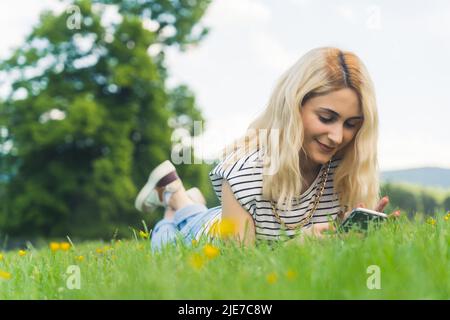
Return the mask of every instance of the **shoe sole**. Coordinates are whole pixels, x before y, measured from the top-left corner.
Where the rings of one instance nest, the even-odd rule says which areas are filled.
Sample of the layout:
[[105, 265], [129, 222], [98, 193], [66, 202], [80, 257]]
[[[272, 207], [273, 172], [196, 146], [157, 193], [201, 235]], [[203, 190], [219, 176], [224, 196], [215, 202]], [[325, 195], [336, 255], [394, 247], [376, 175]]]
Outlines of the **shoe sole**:
[[[150, 174], [147, 182], [141, 190], [138, 195], [135, 201], [135, 208], [140, 211], [143, 211], [143, 206], [144, 202], [150, 194], [155, 188], [158, 181], [166, 175], [173, 171], [177, 171], [174, 166], [168, 159], [156, 167]], [[155, 207], [155, 205], [151, 205], [148, 207]]]

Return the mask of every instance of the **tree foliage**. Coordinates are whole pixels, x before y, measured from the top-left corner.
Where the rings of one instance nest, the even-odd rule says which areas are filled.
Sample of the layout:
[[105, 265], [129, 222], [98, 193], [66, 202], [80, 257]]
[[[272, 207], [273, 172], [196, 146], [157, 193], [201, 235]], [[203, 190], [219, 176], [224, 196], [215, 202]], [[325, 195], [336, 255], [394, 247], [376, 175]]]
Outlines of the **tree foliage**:
[[[0, 63], [1, 71], [11, 84], [11, 92], [0, 104], [3, 185], [1, 191], [0, 229], [16, 236], [63, 236], [70, 234], [81, 237], [110, 237], [117, 230], [126, 232], [128, 226], [137, 226], [143, 218], [133, 207], [134, 198], [147, 179], [149, 170], [170, 156], [172, 128], [168, 121], [183, 116], [190, 120], [184, 124], [191, 131], [190, 125], [195, 120], [203, 120], [194, 95], [186, 85], [168, 89], [166, 82], [169, 72], [165, 64], [165, 51], [172, 45], [183, 51], [191, 45], [197, 45], [209, 31], [200, 25], [200, 20], [209, 4], [210, 0], [170, 1], [95, 1], [85, 0], [68, 2], [68, 10], [60, 13], [44, 12], [22, 46], [14, 51], [10, 58]], [[210, 198], [211, 192], [207, 179], [208, 165], [189, 166], [179, 166], [180, 174], [188, 185], [198, 185]], [[189, 173], [188, 177], [183, 177], [183, 172]]]

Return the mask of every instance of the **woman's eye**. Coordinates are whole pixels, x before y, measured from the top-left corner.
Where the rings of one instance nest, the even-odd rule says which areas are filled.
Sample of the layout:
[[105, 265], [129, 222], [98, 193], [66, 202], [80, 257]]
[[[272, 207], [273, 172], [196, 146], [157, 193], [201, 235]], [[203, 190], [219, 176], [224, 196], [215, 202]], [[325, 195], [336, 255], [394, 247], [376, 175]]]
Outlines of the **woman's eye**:
[[326, 118], [319, 116], [320, 121], [324, 123], [327, 123], [332, 121], [334, 119], [332, 118]]
[[[331, 118], [326, 118], [319, 116], [320, 121], [324, 123], [328, 123], [333, 121], [335, 119]], [[353, 124], [346, 123], [345, 126], [349, 128], [354, 128], [357, 126], [355, 125], [351, 125]]]

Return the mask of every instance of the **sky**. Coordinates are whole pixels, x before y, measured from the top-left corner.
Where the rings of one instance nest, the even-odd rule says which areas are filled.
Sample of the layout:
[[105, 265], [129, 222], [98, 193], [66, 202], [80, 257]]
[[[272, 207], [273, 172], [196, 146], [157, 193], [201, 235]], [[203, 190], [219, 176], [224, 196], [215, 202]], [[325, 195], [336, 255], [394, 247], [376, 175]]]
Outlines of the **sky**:
[[[187, 84], [195, 93], [198, 105], [206, 118], [204, 133], [196, 142], [197, 149], [206, 158], [212, 157], [226, 144], [243, 134], [250, 123], [265, 107], [279, 76], [310, 49], [323, 46], [334, 46], [356, 53], [365, 64], [374, 82], [379, 118], [379, 131], [378, 152], [380, 169], [384, 171], [429, 166], [435, 166], [450, 169], [450, 132], [449, 128], [450, 110], [450, 60], [450, 2], [444, 0], [428, 2], [420, 1], [363, 1], [286, 0], [214, 0], [200, 23], [212, 29], [201, 45], [182, 53], [175, 49], [169, 50], [166, 57], [170, 75], [168, 86]], [[38, 20], [39, 13], [43, 8], [60, 6], [57, 0], [16, 0], [0, 2], [0, 57], [6, 57], [11, 48], [21, 44], [24, 37]]]

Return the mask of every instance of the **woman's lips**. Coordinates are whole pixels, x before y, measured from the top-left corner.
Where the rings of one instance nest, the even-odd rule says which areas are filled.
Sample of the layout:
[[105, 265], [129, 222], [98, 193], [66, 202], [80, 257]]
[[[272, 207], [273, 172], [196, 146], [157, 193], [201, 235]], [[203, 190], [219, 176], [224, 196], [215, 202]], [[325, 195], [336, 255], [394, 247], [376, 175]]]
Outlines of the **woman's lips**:
[[329, 153], [333, 151], [334, 149], [335, 148], [330, 148], [325, 145], [324, 145], [317, 140], [316, 141], [320, 147], [323, 151]]

